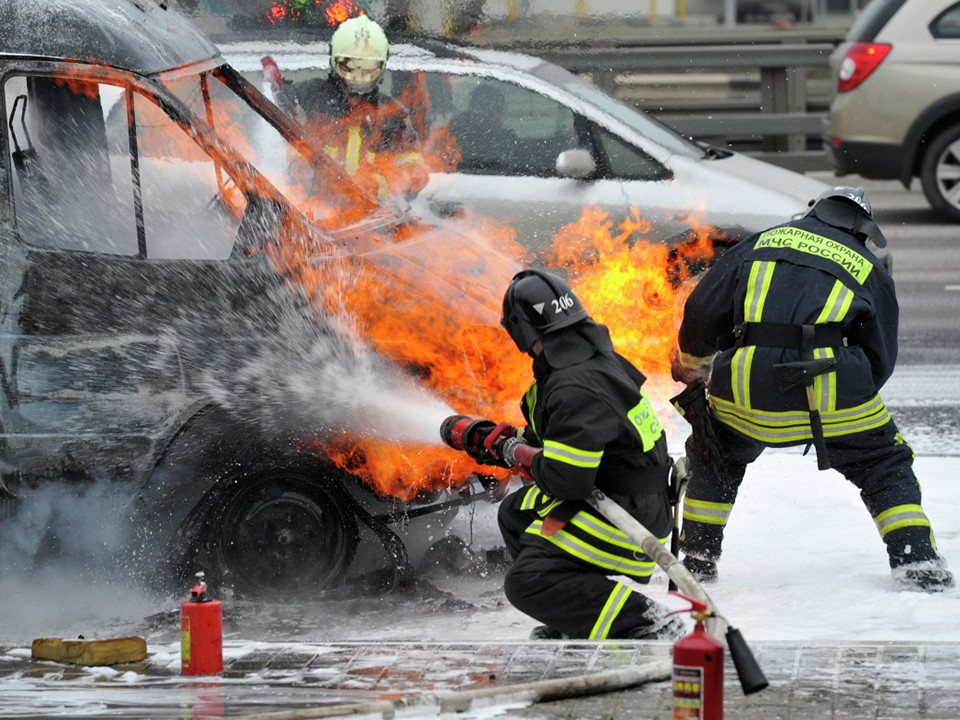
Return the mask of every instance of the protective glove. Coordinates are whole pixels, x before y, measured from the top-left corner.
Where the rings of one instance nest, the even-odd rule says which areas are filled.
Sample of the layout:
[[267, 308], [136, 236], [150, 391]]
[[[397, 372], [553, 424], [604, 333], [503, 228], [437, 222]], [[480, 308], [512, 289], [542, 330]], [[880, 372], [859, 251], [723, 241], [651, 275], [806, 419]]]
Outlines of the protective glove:
[[699, 368], [691, 368], [683, 364], [679, 350], [674, 353], [671, 362], [671, 376], [673, 380], [689, 385], [699, 381], [708, 384], [712, 366], [709, 364]]
[[279, 67], [274, 59], [270, 56], [262, 56], [261, 61], [265, 79], [269, 82], [274, 93], [279, 91], [284, 81]]
[[534, 447], [515, 437], [507, 437], [498, 448], [498, 454], [505, 465], [510, 468], [518, 470], [523, 477], [530, 481], [534, 480], [532, 472], [532, 463], [537, 454], [542, 453], [542, 448]]
[[511, 439], [515, 439], [517, 434], [517, 429], [506, 421], [501, 421], [485, 437], [483, 443], [483, 448], [496, 460], [495, 464], [508, 468], [512, 466], [504, 461], [500, 449], [506, 440]]

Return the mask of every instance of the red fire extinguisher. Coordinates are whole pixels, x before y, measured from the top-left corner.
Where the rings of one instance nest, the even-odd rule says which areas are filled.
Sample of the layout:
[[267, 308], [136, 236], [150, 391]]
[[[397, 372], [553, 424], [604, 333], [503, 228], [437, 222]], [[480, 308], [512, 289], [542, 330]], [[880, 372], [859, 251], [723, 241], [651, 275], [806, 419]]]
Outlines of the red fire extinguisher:
[[191, 590], [191, 598], [181, 603], [181, 666], [183, 675], [207, 675], [220, 673], [223, 669], [222, 642], [222, 602], [207, 597], [207, 586], [203, 579], [205, 573], [197, 572], [197, 583]]
[[703, 621], [711, 615], [706, 603], [676, 591], [670, 593], [678, 595], [691, 603], [690, 613], [696, 620], [695, 628], [691, 633], [676, 642], [673, 649], [673, 683], [672, 720], [723, 720], [723, 685], [724, 648], [720, 642], [707, 633]]

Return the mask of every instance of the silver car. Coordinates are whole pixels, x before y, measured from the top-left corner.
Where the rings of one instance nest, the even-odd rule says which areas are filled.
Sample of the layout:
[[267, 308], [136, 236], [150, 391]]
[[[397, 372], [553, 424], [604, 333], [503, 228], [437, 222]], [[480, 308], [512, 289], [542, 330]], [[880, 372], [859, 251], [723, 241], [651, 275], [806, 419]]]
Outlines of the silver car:
[[[800, 214], [826, 186], [817, 180], [723, 149], [712, 147], [681, 136], [644, 113], [621, 102], [561, 67], [528, 55], [423, 40], [417, 44], [392, 44], [383, 90], [396, 97], [413, 74], [419, 73], [429, 94], [428, 125], [447, 124], [459, 143], [462, 159], [455, 172], [435, 170], [418, 199], [435, 209], [466, 208], [508, 223], [517, 229], [519, 241], [533, 250], [544, 247], [562, 227], [578, 219], [586, 207], [605, 210], [614, 224], [637, 215], [652, 224], [648, 239], [669, 242], [686, 241], [692, 228], [706, 228], [719, 243], [729, 243]], [[328, 73], [327, 44], [237, 43], [221, 45], [225, 57], [251, 80], [262, 82], [261, 57], [271, 54], [287, 78], [296, 81]]]

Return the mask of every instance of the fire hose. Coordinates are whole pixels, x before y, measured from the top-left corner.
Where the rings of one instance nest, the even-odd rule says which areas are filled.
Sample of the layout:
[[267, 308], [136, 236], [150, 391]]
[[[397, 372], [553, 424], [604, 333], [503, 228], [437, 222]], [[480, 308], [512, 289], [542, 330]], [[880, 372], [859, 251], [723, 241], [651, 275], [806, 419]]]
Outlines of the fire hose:
[[[706, 605], [704, 624], [708, 632], [719, 640], [725, 639], [744, 693], [748, 695], [767, 687], [768, 683], [756, 660], [739, 631], [727, 623], [699, 582], [680, 561], [676, 555], [662, 545], [657, 537], [623, 508], [595, 487], [586, 500], [589, 505], [619, 529], [665, 572], [673, 583], [688, 596]], [[491, 449], [485, 441], [490, 433], [499, 426], [488, 420], [476, 420], [460, 414], [446, 418], [439, 429], [443, 441], [452, 448], [466, 452], [479, 461], [490, 463], [497, 457], [496, 446]]]

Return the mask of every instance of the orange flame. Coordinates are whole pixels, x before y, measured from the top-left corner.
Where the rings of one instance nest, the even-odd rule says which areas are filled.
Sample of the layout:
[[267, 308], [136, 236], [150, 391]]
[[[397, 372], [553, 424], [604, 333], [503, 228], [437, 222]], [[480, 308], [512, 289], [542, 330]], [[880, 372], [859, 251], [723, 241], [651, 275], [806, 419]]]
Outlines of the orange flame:
[[[529, 360], [520, 355], [499, 322], [501, 298], [513, 274], [529, 262], [529, 253], [515, 242], [515, 231], [488, 218], [465, 214], [451, 221], [460, 237], [452, 242], [441, 230], [406, 224], [386, 235], [375, 231], [360, 232], [349, 238], [349, 249], [324, 249], [322, 262], [315, 261], [318, 250], [299, 243], [281, 243], [272, 250], [274, 262], [290, 279], [304, 288], [322, 312], [339, 317], [376, 351], [410, 373], [452, 407], [465, 414], [520, 423], [519, 399], [532, 379]], [[610, 326], [616, 349], [665, 387], [683, 304], [691, 288], [692, 269], [712, 257], [715, 230], [692, 221], [688, 241], [680, 245], [668, 245], [651, 239], [652, 227], [636, 207], [617, 225], [602, 209], [586, 207], [578, 220], [563, 228], [540, 256], [548, 266], [565, 273], [594, 319]], [[404, 445], [344, 434], [317, 450], [385, 495], [409, 500], [418, 492], [459, 485], [476, 467], [468, 457], [445, 448]], [[306, 134], [318, 147], [344, 148], [343, 129], [362, 122], [368, 147], [388, 147], [360, 165], [352, 179], [370, 195], [379, 192], [384, 182], [396, 193], [417, 191], [426, 180], [396, 161], [405, 150], [387, 145], [382, 128], [403, 120], [395, 103], [376, 107], [363, 103], [339, 120], [311, 118]], [[458, 144], [446, 126], [428, 127], [429, 100], [422, 74], [414, 74], [397, 97], [401, 107], [412, 108], [409, 120], [419, 134], [425, 169], [454, 171], [460, 159]], [[370, 212], [358, 199], [338, 212], [313, 218], [332, 231]]]

